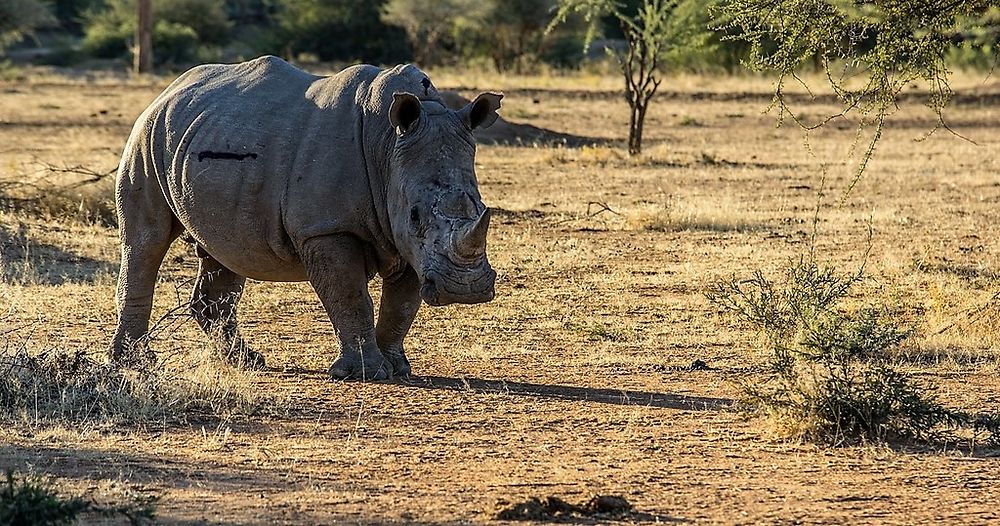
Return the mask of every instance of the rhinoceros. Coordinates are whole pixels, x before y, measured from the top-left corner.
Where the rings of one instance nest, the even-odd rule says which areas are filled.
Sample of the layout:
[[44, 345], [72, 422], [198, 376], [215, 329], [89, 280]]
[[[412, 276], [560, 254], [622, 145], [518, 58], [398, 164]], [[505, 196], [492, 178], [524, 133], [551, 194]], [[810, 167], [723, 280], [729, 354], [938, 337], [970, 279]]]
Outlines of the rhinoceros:
[[[247, 278], [264, 281], [310, 281], [329, 316], [340, 342], [340, 354], [328, 370], [333, 378], [375, 380], [411, 374], [403, 343], [422, 300], [431, 305], [486, 303], [493, 299], [496, 274], [485, 253], [491, 211], [482, 202], [476, 175], [474, 130], [496, 122], [502, 95], [486, 92], [458, 111], [447, 108], [427, 75], [412, 64], [385, 69], [364, 65], [352, 66], [332, 76], [313, 76], [275, 57], [267, 56], [239, 64], [198, 66], [178, 77], [139, 117], [126, 144], [116, 180], [116, 204], [120, 230], [121, 264], [117, 294], [118, 324], [109, 352], [111, 361], [126, 364], [150, 353], [144, 347], [158, 271], [170, 245], [183, 233], [195, 242], [199, 263], [191, 304], [191, 313], [205, 332], [223, 338], [226, 359], [245, 366], [263, 367], [263, 356], [245, 344], [236, 326], [236, 307]], [[367, 284], [378, 274], [383, 280], [377, 325]]]

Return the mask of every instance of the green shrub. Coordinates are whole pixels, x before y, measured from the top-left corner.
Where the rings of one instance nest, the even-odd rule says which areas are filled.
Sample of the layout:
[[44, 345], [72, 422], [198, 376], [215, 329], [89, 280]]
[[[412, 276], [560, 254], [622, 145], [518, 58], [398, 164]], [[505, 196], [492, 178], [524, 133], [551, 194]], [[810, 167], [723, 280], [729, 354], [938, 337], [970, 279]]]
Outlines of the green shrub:
[[[153, 29], [154, 60], [158, 63], [179, 63], [196, 61], [205, 50], [224, 45], [229, 41], [231, 25], [223, 3], [210, 0], [158, 0], [154, 6], [155, 23]], [[87, 10], [84, 16], [84, 29], [83, 50], [93, 56], [103, 58], [120, 58], [128, 55], [134, 38], [136, 19], [136, 0], [106, 0], [104, 4]]]
[[540, 60], [546, 64], [553, 67], [567, 69], [576, 69], [580, 67], [585, 59], [584, 46], [584, 38], [583, 34], [566, 33], [564, 34], [554, 35], [551, 40], [544, 48], [541, 53]]
[[132, 525], [150, 524], [154, 519], [156, 498], [148, 496], [135, 496], [130, 503], [107, 505], [77, 497], [63, 498], [55, 491], [48, 482], [32, 477], [16, 477], [12, 471], [7, 471], [6, 483], [0, 486], [0, 524], [12, 526], [59, 526], [76, 524], [82, 513], [108, 517], [122, 516]]
[[398, 27], [384, 24], [379, 17], [386, 2], [381, 0], [294, 0], [282, 3], [274, 17], [275, 23], [261, 51], [292, 56], [311, 54], [324, 61], [361, 61], [371, 63], [394, 63], [406, 60], [410, 57], [405, 31]]
[[13, 526], [26, 525], [53, 526], [75, 524], [78, 514], [87, 509], [87, 502], [78, 498], [62, 499], [47, 485], [38, 481], [21, 479], [16, 481], [12, 472], [8, 472], [6, 482], [0, 489], [0, 524]]
[[946, 62], [949, 66], [954, 67], [984, 71], [990, 71], [996, 66], [998, 57], [997, 43], [986, 43], [965, 42], [954, 47], [949, 50], [946, 58]]
[[840, 274], [834, 268], [821, 266], [810, 257], [793, 262], [786, 270], [783, 281], [773, 281], [759, 272], [747, 279], [737, 279], [716, 283], [709, 295], [710, 300], [757, 332], [765, 343], [767, 366], [764, 382], [748, 381], [742, 383], [743, 407], [748, 413], [771, 418], [781, 434], [834, 444], [862, 440], [878, 441], [908, 439], [930, 442], [950, 438], [953, 430], [966, 427], [975, 433], [986, 432], [994, 443], [1000, 436], [1000, 420], [994, 415], [975, 415], [946, 408], [937, 401], [932, 386], [919, 382], [893, 367], [890, 352], [899, 346], [913, 331], [903, 326], [887, 310], [870, 307], [850, 310], [843, 305], [852, 287], [862, 279], [863, 269], [853, 274]]
[[153, 43], [156, 60], [161, 63], [181, 63], [197, 60], [199, 47], [198, 35], [193, 28], [183, 24], [159, 20], [153, 26]]
[[37, 28], [53, 21], [48, 4], [39, 0], [5, 0], [0, 3], [0, 53], [7, 46], [15, 43], [31, 33]]

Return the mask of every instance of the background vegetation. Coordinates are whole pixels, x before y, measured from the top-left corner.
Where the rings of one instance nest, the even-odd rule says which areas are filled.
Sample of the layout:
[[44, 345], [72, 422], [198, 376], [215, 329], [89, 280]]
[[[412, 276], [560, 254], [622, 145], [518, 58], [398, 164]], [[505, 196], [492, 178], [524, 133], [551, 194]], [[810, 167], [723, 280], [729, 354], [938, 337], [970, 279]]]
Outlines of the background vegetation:
[[[587, 60], [582, 43], [589, 38], [597, 39], [589, 58], [604, 59], [603, 47], [625, 39], [620, 21], [608, 9], [591, 21], [578, 14], [546, 33], [558, 13], [557, 0], [450, 0], [439, 2], [420, 0], [155, 0], [154, 45], [157, 63], [177, 69], [204, 60], [233, 60], [268, 53], [295, 59], [347, 62], [393, 63], [412, 60], [424, 66], [477, 64], [501, 71], [531, 72], [542, 68], [580, 68]], [[914, 47], [911, 54], [896, 56], [926, 70], [928, 53], [939, 54], [952, 66], [991, 69], [995, 61], [1000, 11], [992, 2], [958, 2], [944, 10], [931, 3], [915, 7], [906, 2], [874, 2], [844, 10], [840, 2], [767, 2], [747, 0], [681, 0], [670, 5], [665, 34], [695, 36], [696, 46], [676, 46], [661, 66], [692, 71], [736, 71], [748, 61], [758, 67], [820, 68], [853, 52], [865, 63], [850, 66], [873, 65], [913, 32], [904, 28], [929, 27], [922, 41], [934, 45]], [[0, 51], [36, 50], [44, 62], [74, 64], [93, 59], [129, 59], [134, 24], [135, 0], [3, 0], [0, 4]], [[575, 4], [614, 5], [617, 12], [632, 16], [644, 1], [593, 2], [584, 0]], [[856, 40], [838, 37], [853, 28]], [[809, 24], [809, 20], [824, 20], [824, 24]], [[901, 20], [914, 21], [915, 25], [900, 24]]]

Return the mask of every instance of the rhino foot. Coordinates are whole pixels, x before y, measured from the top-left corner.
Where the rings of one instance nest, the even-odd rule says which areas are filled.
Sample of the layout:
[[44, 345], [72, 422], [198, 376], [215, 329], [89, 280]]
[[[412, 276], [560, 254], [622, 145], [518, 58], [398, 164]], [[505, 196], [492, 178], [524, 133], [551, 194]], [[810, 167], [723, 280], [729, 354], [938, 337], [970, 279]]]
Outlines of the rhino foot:
[[380, 356], [378, 361], [374, 363], [368, 361], [362, 360], [360, 356], [352, 357], [341, 355], [331, 366], [329, 370], [332, 379], [337, 380], [352, 380], [375, 381], [389, 379], [392, 375], [392, 364]]
[[231, 366], [244, 370], [262, 370], [265, 366], [265, 358], [261, 353], [253, 350], [245, 342], [242, 337], [238, 335], [226, 335], [215, 341], [217, 346], [215, 350], [218, 356]]
[[155, 354], [144, 341], [137, 341], [133, 342], [116, 342], [109, 351], [108, 356], [109, 362], [116, 366], [129, 369], [146, 369], [156, 364], [157, 358]]
[[409, 362], [402, 349], [397, 350], [389, 350], [382, 352], [386, 359], [392, 367], [392, 376], [399, 378], [408, 378], [411, 374], [411, 367]]
[[259, 352], [244, 347], [243, 349], [229, 353], [225, 358], [229, 364], [240, 369], [247, 370], [260, 370], [264, 369], [266, 364], [264, 356]]

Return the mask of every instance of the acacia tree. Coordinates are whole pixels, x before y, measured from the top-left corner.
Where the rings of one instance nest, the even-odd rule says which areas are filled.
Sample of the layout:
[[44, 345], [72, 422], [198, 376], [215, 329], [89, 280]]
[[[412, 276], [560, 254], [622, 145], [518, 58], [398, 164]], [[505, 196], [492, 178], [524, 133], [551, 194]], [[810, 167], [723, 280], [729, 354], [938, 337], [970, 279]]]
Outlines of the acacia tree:
[[625, 96], [630, 108], [628, 151], [632, 155], [641, 153], [644, 122], [649, 105], [661, 82], [660, 69], [668, 51], [680, 44], [680, 39], [671, 34], [671, 15], [678, 4], [678, 0], [643, 0], [634, 14], [627, 11], [625, 3], [615, 0], [561, 0], [555, 17], [548, 27], [548, 32], [575, 14], [581, 14], [589, 25], [584, 46], [588, 48], [595, 36], [600, 20], [610, 16], [619, 25], [624, 36], [626, 45], [624, 49], [608, 51], [616, 58], [625, 82]]
[[[895, 110], [902, 90], [913, 82], [923, 83], [927, 93], [927, 106], [938, 116], [938, 128], [949, 129], [942, 113], [954, 94], [948, 84], [947, 53], [1000, 5], [999, 0], [883, 0], [869, 1], [847, 0], [723, 0], [720, 12], [731, 21], [723, 27], [732, 37], [750, 43], [750, 53], [746, 63], [752, 70], [776, 72], [778, 76], [773, 101], [779, 109], [779, 119], [787, 115], [806, 130], [821, 127], [835, 117], [855, 113], [860, 115], [859, 136], [869, 127], [871, 135], [848, 193], [861, 177], [882, 134], [885, 119]], [[803, 65], [819, 63], [829, 84], [842, 103], [841, 112], [815, 122], [804, 122], [786, 103], [783, 90], [788, 81], [802, 82], [796, 73]]]

